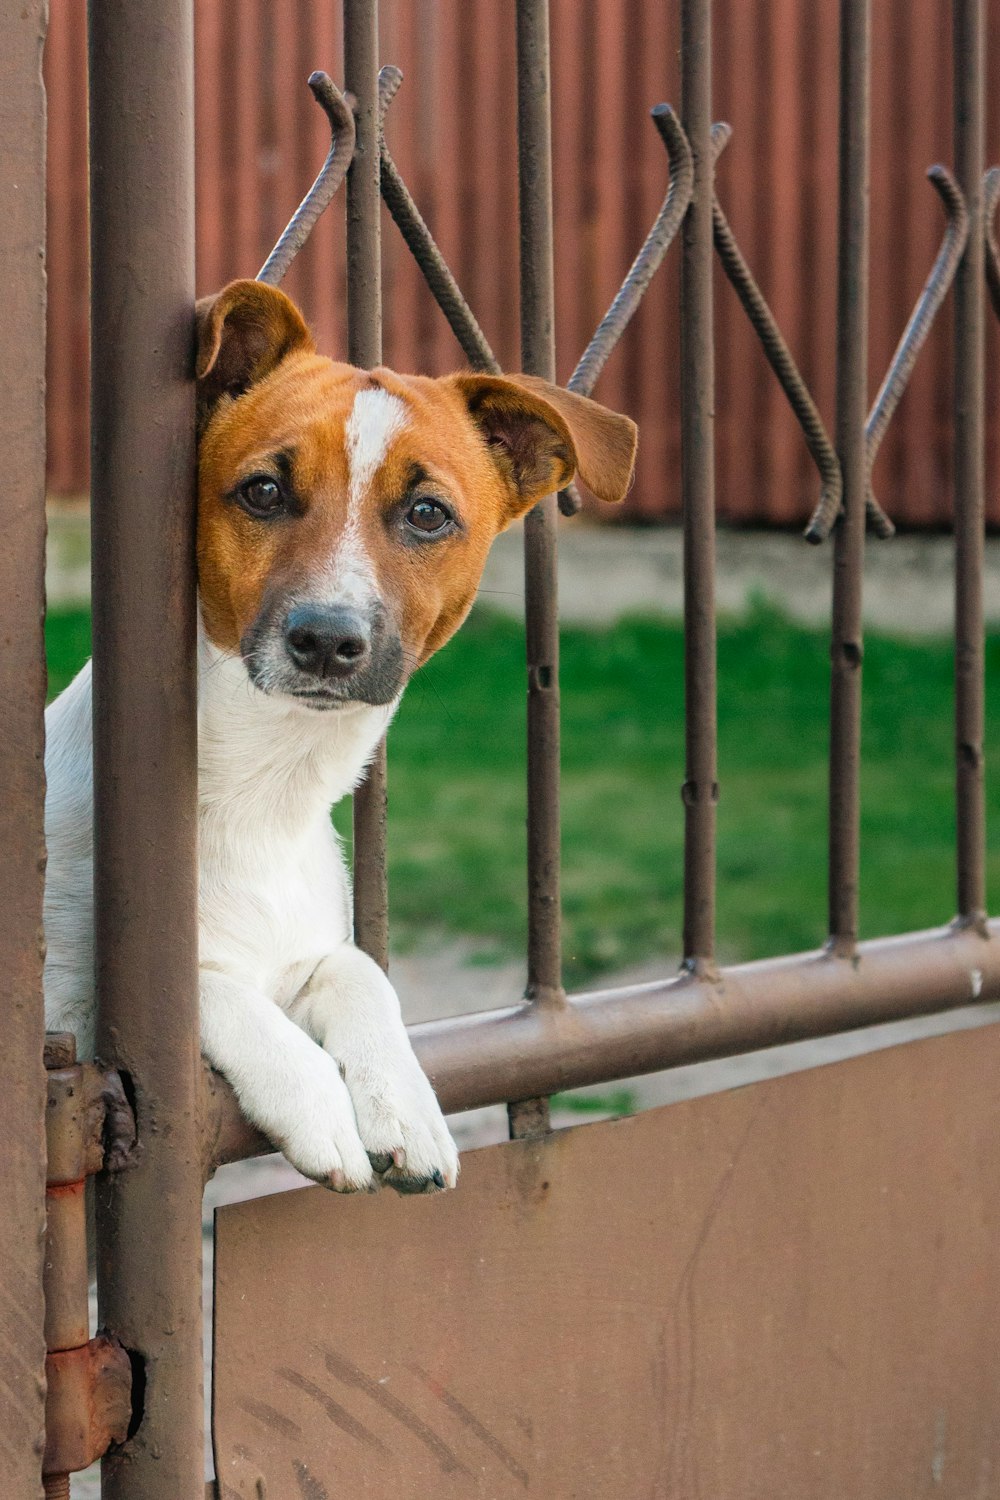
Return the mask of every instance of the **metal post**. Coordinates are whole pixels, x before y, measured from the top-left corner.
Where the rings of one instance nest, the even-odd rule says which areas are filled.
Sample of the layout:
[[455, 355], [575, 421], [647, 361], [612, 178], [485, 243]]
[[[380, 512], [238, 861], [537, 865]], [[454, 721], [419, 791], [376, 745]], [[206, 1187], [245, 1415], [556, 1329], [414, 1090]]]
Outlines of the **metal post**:
[[99, 1054], [121, 1071], [135, 1102], [140, 1150], [134, 1168], [98, 1181], [98, 1278], [101, 1321], [133, 1354], [134, 1436], [103, 1462], [104, 1500], [203, 1500], [203, 1453], [198, 992], [196, 895], [197, 779], [193, 514], [195, 458], [192, 323], [194, 288], [193, 0], [91, 0], [89, 15], [92, 315], [92, 423], [95, 825], [95, 925]]
[[957, 887], [959, 919], [968, 924], [982, 926], [986, 915], [985, 864], [983, 553], [984, 545], [984, 270], [982, 175], [984, 164], [984, 16], [982, 0], [955, 0], [953, 18], [954, 96], [954, 146], [956, 175], [968, 209], [970, 233], [956, 278], [954, 405], [955, 453], [955, 705], [957, 828]]
[[870, 107], [869, 94], [870, 0], [841, 0], [841, 44], [838, 267], [837, 446], [843, 480], [843, 513], [837, 526], [834, 543], [829, 800], [829, 927], [832, 950], [843, 957], [854, 954], [858, 932], [859, 796], [862, 664], [862, 581], [868, 467], [866, 452]]
[[[527, 690], [527, 999], [539, 1005], [564, 1005], [561, 944], [560, 725], [557, 539], [558, 501], [554, 493], [540, 500], [524, 520], [524, 547]], [[518, 172], [520, 253], [521, 368], [526, 372], [555, 380], [555, 361], [550, 46], [548, 0], [516, 0]], [[508, 1102], [509, 1129], [512, 1139], [543, 1135], [550, 1125], [547, 1099], [536, 1098]]]
[[714, 970], [716, 809], [718, 800], [716, 686], [714, 435], [713, 244], [714, 156], [711, 133], [711, 0], [681, 0], [681, 117], [694, 160], [694, 193], [684, 221], [681, 279], [681, 356], [682, 487], [684, 542], [685, 684], [686, 726], [684, 897], [684, 959], [688, 969], [707, 974]]
[[5, 1151], [3, 1208], [0, 1231], [0, 1494], [32, 1500], [42, 1493], [45, 1384], [42, 1281], [45, 1167], [42, 968], [43, 821], [44, 595], [45, 496], [45, 96], [40, 72], [47, 8], [43, 0], [5, 7], [0, 22], [0, 96], [3, 100], [4, 145], [0, 178], [0, 260], [4, 267], [4, 349], [8, 371], [0, 413], [4, 450], [10, 457], [4, 489], [4, 541], [0, 553], [0, 882], [0, 999], [4, 1028], [0, 1121]]
[[[356, 150], [347, 176], [347, 285], [348, 357], [352, 363], [369, 369], [382, 363], [380, 184], [378, 125], [378, 0], [344, 0], [345, 87], [357, 101]], [[384, 969], [388, 962], [388, 906], [386, 860], [387, 785], [384, 741], [370, 766], [364, 783], [354, 795], [354, 853], [353, 858], [355, 939]]]
[[[544, 1003], [563, 999], [561, 964], [560, 833], [559, 809], [560, 731], [557, 549], [557, 498], [551, 494], [538, 503], [526, 518], [524, 532], [527, 675], [528, 960], [527, 997]], [[555, 367], [550, 57], [548, 0], [517, 0], [518, 137], [520, 246], [521, 360], [524, 371], [554, 381]]]

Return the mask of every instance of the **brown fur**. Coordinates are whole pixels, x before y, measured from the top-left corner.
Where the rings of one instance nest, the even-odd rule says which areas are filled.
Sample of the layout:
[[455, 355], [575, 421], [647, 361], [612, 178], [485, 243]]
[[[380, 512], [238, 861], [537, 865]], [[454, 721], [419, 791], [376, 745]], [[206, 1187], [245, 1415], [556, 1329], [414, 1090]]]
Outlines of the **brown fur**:
[[[239, 281], [199, 307], [198, 373], [200, 413], [198, 559], [204, 623], [212, 642], [235, 652], [269, 596], [288, 591], [333, 556], [347, 520], [348, 476], [344, 429], [359, 391], [374, 384], [403, 399], [409, 422], [393, 441], [364, 501], [361, 541], [372, 561], [379, 589], [412, 663], [421, 664], [453, 634], [472, 604], [492, 538], [549, 492], [566, 484], [576, 472], [602, 500], [621, 501], [631, 480], [637, 437], [633, 422], [530, 376], [500, 377], [462, 374], [434, 379], [379, 370], [369, 373], [319, 356], [296, 308], [281, 292], [257, 283]], [[429, 478], [417, 491], [443, 497], [461, 519], [461, 530], [431, 543], [406, 544], [400, 533], [401, 508], [416, 468]], [[277, 454], [287, 454], [298, 513], [262, 522], [248, 516], [231, 498], [239, 483], [255, 473], [272, 471]]]

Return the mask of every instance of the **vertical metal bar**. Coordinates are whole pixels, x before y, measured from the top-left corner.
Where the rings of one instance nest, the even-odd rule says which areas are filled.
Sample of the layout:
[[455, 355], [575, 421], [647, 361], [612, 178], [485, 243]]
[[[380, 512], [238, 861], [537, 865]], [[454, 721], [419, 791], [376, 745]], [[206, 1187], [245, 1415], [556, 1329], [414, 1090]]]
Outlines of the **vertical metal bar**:
[[203, 1458], [198, 978], [197, 963], [197, 772], [193, 524], [195, 459], [192, 317], [194, 294], [193, 0], [91, 0], [89, 11], [90, 104], [95, 848], [95, 925], [99, 1055], [121, 1070], [134, 1095], [140, 1147], [135, 1168], [98, 1180], [98, 1284], [101, 1321], [133, 1353], [135, 1435], [102, 1464], [104, 1500], [193, 1500], [204, 1495]]
[[854, 953], [858, 932], [859, 790], [862, 665], [862, 589], [867, 481], [865, 425], [867, 400], [870, 90], [870, 0], [841, 0], [837, 383], [837, 446], [843, 480], [843, 512], [834, 537], [829, 795], [829, 930], [832, 950], [845, 957]]
[[4, 349], [8, 371], [0, 413], [4, 449], [11, 457], [3, 493], [4, 541], [0, 554], [0, 902], [0, 1005], [4, 1021], [0, 1116], [5, 1152], [3, 1211], [0, 1215], [0, 1494], [32, 1500], [42, 1493], [41, 1471], [44, 1442], [45, 1356], [42, 1285], [45, 1158], [45, 1076], [43, 1066], [42, 940], [45, 665], [43, 636], [45, 517], [45, 97], [40, 68], [48, 9], [43, 0], [4, 8], [0, 22], [0, 96], [3, 100], [4, 144], [0, 174], [0, 261], [4, 268]]
[[716, 690], [713, 302], [712, 298], [714, 165], [711, 135], [711, 0], [681, 0], [681, 117], [694, 160], [694, 193], [684, 222], [681, 276], [681, 352], [682, 492], [684, 539], [686, 756], [685, 782], [682, 792], [685, 807], [684, 954], [686, 966], [697, 973], [714, 969], [716, 808], [718, 800]]
[[[382, 361], [381, 259], [378, 118], [378, 0], [344, 0], [345, 87], [357, 101], [356, 150], [347, 177], [347, 295], [348, 357], [352, 363], [369, 369]], [[385, 968], [388, 963], [388, 905], [386, 863], [386, 825], [387, 799], [385, 746], [383, 741], [354, 800], [354, 921], [356, 942]]]
[[955, 0], [953, 12], [954, 144], [956, 174], [969, 213], [969, 237], [956, 277], [954, 404], [955, 450], [955, 696], [958, 913], [963, 923], [982, 925], [986, 910], [985, 865], [983, 552], [984, 548], [984, 276], [982, 181], [985, 151], [984, 122], [984, 0]]
[[[528, 955], [527, 997], [543, 1003], [563, 1001], [561, 959], [560, 844], [559, 800], [560, 750], [559, 649], [557, 558], [557, 498], [551, 494], [537, 504], [524, 521], [527, 679]], [[516, 0], [520, 250], [521, 360], [525, 372], [555, 380], [555, 365], [550, 53], [548, 0]]]

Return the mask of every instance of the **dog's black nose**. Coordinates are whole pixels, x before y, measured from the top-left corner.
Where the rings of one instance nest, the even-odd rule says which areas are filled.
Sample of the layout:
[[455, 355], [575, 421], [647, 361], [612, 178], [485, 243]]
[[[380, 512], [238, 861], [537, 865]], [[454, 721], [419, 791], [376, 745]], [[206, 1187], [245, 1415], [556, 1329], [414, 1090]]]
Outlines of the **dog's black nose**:
[[367, 660], [371, 649], [371, 628], [359, 612], [346, 607], [306, 606], [293, 607], [285, 621], [285, 636], [288, 653], [296, 666], [314, 676], [325, 679], [345, 679], [356, 673]]

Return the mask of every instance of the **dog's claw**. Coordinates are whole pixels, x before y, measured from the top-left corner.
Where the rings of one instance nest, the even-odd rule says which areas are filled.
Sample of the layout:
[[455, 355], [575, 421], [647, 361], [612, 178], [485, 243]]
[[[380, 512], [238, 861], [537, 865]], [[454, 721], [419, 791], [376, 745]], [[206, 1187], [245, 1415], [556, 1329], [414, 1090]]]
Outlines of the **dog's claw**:
[[428, 1183], [430, 1179], [423, 1177], [388, 1178], [388, 1184], [400, 1194], [406, 1196], [424, 1194], [428, 1189]]
[[441, 1170], [434, 1167], [428, 1175], [414, 1176], [403, 1176], [389, 1175], [384, 1180], [386, 1184], [402, 1195], [420, 1195], [432, 1193], [445, 1189], [447, 1185]]
[[374, 1172], [381, 1175], [388, 1171], [394, 1163], [394, 1154], [390, 1153], [376, 1153], [368, 1152], [370, 1162]]

